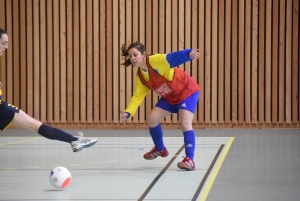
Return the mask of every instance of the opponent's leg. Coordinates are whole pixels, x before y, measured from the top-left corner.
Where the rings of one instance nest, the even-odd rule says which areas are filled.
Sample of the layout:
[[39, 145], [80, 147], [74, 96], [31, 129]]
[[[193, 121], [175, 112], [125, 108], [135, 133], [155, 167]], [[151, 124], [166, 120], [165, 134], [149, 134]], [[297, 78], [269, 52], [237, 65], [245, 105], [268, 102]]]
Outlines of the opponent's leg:
[[148, 125], [149, 127], [149, 131], [152, 138], [153, 142], [155, 146], [151, 151], [146, 153], [143, 157], [147, 160], [151, 160], [157, 158], [157, 156], [165, 157], [169, 154], [165, 146], [164, 147], [163, 137], [163, 133], [160, 123], [159, 125], [160, 120], [167, 116], [171, 114], [169, 111], [167, 111], [155, 106], [151, 112], [147, 120]]

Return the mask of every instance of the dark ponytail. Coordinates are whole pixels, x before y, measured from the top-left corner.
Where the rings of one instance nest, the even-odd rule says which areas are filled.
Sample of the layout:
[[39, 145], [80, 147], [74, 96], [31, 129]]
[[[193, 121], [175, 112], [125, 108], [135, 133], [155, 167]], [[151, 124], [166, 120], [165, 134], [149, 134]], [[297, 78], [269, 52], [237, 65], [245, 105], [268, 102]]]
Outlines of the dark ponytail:
[[122, 54], [121, 55], [125, 57], [126, 61], [125, 59], [125, 62], [120, 65], [124, 65], [126, 67], [130, 66], [128, 65], [132, 65], [132, 64], [129, 58], [126, 59], [126, 57], [128, 57], [128, 49], [126, 48], [126, 44], [124, 43], [121, 48]]
[[146, 52], [145, 51], [145, 47], [142, 43], [138, 42], [134, 42], [130, 44], [128, 48], [126, 47], [126, 43], [123, 44], [121, 48], [122, 54], [120, 55], [125, 56], [125, 62], [120, 65], [124, 65], [126, 67], [130, 65], [132, 65], [132, 64], [129, 58], [127, 60], [126, 58], [128, 55], [128, 51], [133, 48], [135, 48], [141, 52], [142, 53]]

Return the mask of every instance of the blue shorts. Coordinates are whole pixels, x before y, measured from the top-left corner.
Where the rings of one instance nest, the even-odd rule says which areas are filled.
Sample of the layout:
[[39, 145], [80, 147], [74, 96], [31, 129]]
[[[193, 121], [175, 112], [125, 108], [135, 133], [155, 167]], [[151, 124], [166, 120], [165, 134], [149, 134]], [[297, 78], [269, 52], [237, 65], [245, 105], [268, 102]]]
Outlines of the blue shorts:
[[187, 110], [193, 113], [195, 113], [196, 108], [199, 97], [199, 90], [188, 97], [183, 101], [178, 104], [170, 104], [163, 98], [162, 98], [157, 102], [156, 106], [164, 110], [168, 111], [172, 113], [178, 113], [178, 110], [181, 109]]
[[14, 117], [15, 113], [19, 113], [20, 109], [12, 105], [7, 103], [2, 100], [0, 106], [0, 130], [4, 131], [12, 122]]

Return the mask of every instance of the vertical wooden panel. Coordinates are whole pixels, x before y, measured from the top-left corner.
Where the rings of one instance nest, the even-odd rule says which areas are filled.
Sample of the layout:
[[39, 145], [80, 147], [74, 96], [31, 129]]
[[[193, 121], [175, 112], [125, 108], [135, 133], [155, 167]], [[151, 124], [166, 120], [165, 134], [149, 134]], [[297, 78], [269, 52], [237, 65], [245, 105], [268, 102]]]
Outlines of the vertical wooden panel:
[[232, 56], [231, 61], [231, 107], [231, 113], [232, 123], [237, 123], [238, 117], [238, 89], [238, 56], [242, 53], [238, 51], [238, 2], [237, 0], [233, 0], [232, 3], [231, 18], [232, 16], [232, 39], [231, 37], [232, 43], [231, 52]]
[[[183, 24], [184, 36], [183, 42], [184, 46], [183, 49], [187, 48], [191, 48], [191, 13], [192, 8], [191, 7], [191, 0], [187, 0], [185, 1], [184, 10], [184, 26]], [[185, 68], [184, 69], [187, 74], [191, 75], [191, 62], [186, 62], [184, 65]]]
[[211, 47], [212, 51], [211, 52], [211, 78], [212, 76], [211, 83], [211, 98], [212, 96], [211, 103], [211, 115], [212, 123], [217, 123], [217, 118], [218, 106], [217, 108], [218, 102], [218, 92], [217, 94], [218, 80], [218, 53], [217, 49], [218, 47], [218, 2], [217, 0], [213, 0], [212, 3], [212, 30], [212, 34], [211, 41], [212, 39]]
[[292, 19], [293, 11], [292, 13], [293, 3], [292, 1], [287, 1], [286, 10], [286, 34], [285, 39], [286, 43], [285, 58], [285, 88], [286, 92], [285, 93], [285, 115], [286, 117], [284, 122], [290, 124], [292, 119], [292, 99], [291, 101], [292, 95], [292, 45]]
[[[46, 1], [47, 9], [46, 15], [47, 23], [46, 32], [47, 30], [47, 43], [46, 41], [47, 47], [47, 71], [46, 87], [47, 89], [47, 102], [46, 100], [47, 108], [47, 123], [52, 123], [54, 118], [53, 115], [54, 115], [53, 110], [54, 93], [53, 92], [53, 36], [52, 32], [53, 28], [52, 29], [53, 24], [52, 17], [53, 17], [52, 12], [53, 8], [52, 7], [52, 1]], [[27, 62], [28, 68], [29, 66], [29, 62]], [[30, 34], [28, 31], [26, 35]], [[28, 18], [28, 13], [27, 16]]]
[[92, 119], [95, 124], [98, 124], [100, 119], [99, 109], [100, 105], [99, 96], [100, 89], [99, 80], [99, 75], [100, 69], [99, 71], [100, 66], [99, 61], [100, 54], [99, 50], [100, 34], [99, 23], [100, 25], [99, 12], [100, 14], [99, 5], [100, 2], [98, 0], [94, 0], [93, 3], [92, 7], [93, 15], [92, 19], [93, 21], [93, 37], [92, 39], [93, 47], [92, 51], [93, 55], [92, 60], [93, 58], [93, 68], [92, 66], [93, 72], [90, 73], [92, 73], [93, 81], [92, 83], [93, 87], [92, 93], [93, 105], [92, 104], [93, 112], [92, 110], [93, 115]]
[[80, 14], [79, 10], [81, 5], [80, 6], [79, 0], [74, 0], [73, 3], [73, 18], [74, 16], [73, 25], [73, 53], [74, 62], [73, 71], [73, 80], [74, 78], [73, 87], [73, 93], [74, 104], [73, 108], [74, 112], [74, 123], [80, 123], [81, 104], [80, 103], [81, 99], [80, 95], [80, 89], [81, 81], [79, 76], [80, 66], [80, 47], [81, 49], [80, 40], [80, 28], [81, 30], [80, 21]]
[[206, 12], [205, 13], [205, 122], [207, 123], [211, 123], [211, 19], [211, 2], [207, 1], [205, 7]]
[[200, 50], [199, 51], [201, 56], [200, 56], [198, 65], [199, 65], [198, 77], [199, 81], [200, 89], [200, 94], [198, 106], [198, 123], [204, 124], [205, 122], [204, 106], [205, 104], [204, 100], [205, 88], [204, 81], [205, 83], [204, 77], [205, 57], [204, 41], [205, 41], [204, 35], [205, 33], [205, 26], [204, 28], [205, 20], [204, 12], [205, 8], [204, 5], [205, 1], [204, 0], [200, 0], [198, 7], [199, 8], [198, 17], [199, 21], [199, 25], [198, 32], [199, 30], [198, 41], [198, 46]]
[[[112, 7], [113, 1], [109, 2], [107, 2], [107, 9], [106, 30], [107, 36], [106, 45], [107, 43], [106, 50], [107, 50], [106, 55], [107, 60], [105, 61], [107, 62], [106, 73], [107, 80], [106, 85], [107, 86], [109, 85], [114, 86], [112, 82], [113, 78], [113, 61], [112, 63], [113, 55], [112, 56], [113, 52], [112, 46], [113, 42], [113, 19], [112, 21], [113, 15], [113, 5]], [[112, 96], [113, 96], [112, 92], [113, 92], [111, 87], [110, 89], [106, 89], [106, 103], [107, 111], [106, 115], [107, 123], [112, 123], [113, 116], [112, 115], [112, 108], [113, 104], [112, 103], [113, 101]]]
[[[137, 19], [141, 20], [139, 16], [142, 11], [140, 6], [139, 8], [139, 2], [140, 4], [139, 0], [132, 0], [132, 11], [133, 9], [132, 15], [132, 19]], [[137, 20], [133, 20], [132, 25], [132, 39], [133, 43], [135, 41], [139, 41], [139, 35], [142, 35], [139, 32], [140, 28], [138, 23], [140, 22]], [[126, 11], [127, 13], [127, 8]], [[123, 44], [122, 42], [121, 44]], [[126, 3], [126, 0], [125, 1]]]
[[46, 0], [41, 0], [40, 3], [40, 29], [40, 77], [41, 77], [39, 86], [40, 94], [40, 108], [41, 112], [40, 115], [40, 119], [42, 122], [46, 122], [46, 114], [47, 106], [46, 99], [47, 101], [46, 90]]
[[226, 4], [225, 13], [225, 20], [226, 18], [225, 24], [226, 22], [225, 31], [225, 123], [230, 123], [231, 117], [231, 93], [230, 89], [231, 77], [231, 56], [230, 52], [231, 48], [231, 22], [231, 0], [226, 0], [225, 6]]
[[34, 118], [39, 119], [40, 119], [40, 93], [39, 89], [40, 85], [40, 43], [39, 28], [40, 30], [39, 23], [39, 0], [34, 0], [33, 3], [33, 25], [34, 23], [33, 30], [33, 54], [34, 54], [33, 58], [34, 68], [33, 66], [34, 71], [33, 76], [33, 92], [34, 90], [33, 96], [34, 94], [33, 98], [34, 108], [33, 106], [34, 114]]
[[251, 99], [252, 103], [252, 123], [257, 123], [258, 117], [257, 105], [258, 103], [258, 88], [257, 84], [258, 62], [258, 46], [257, 48], [258, 40], [258, 0], [254, 0], [252, 3], [252, 45], [251, 43], [252, 47], [252, 72], [251, 70], [252, 76], [251, 84], [252, 90], [252, 95]]
[[252, 5], [251, 0], [246, 0], [245, 7], [245, 123], [250, 125], [251, 121], [251, 54], [252, 50], [251, 45], [252, 32], [251, 23]]
[[278, 54], [279, 50], [278, 46], [279, 28], [279, 16], [278, 18], [279, 10], [279, 2], [275, 0], [274, 2], [273, 0], [272, 25], [272, 84], [272, 115], [272, 122], [273, 124], [277, 123], [279, 118], [278, 115], [279, 111], [278, 106], [278, 67], [279, 66], [278, 61]]
[[93, 103], [93, 89], [94, 91], [93, 82], [93, 56], [95, 52], [93, 50], [93, 11], [92, 13], [93, 7], [93, 2], [91, 1], [86, 1], [86, 44], [87, 42], [86, 47], [87, 48], [86, 55], [86, 62], [87, 60], [86, 67], [86, 79], [87, 85], [85, 91], [86, 89], [86, 100], [87, 98], [86, 106], [87, 104], [86, 113], [87, 123], [93, 123], [93, 110], [94, 112]]
[[[113, 105], [113, 123], [118, 123], [119, 121], [119, 83], [119, 57], [119, 49], [118, 42], [120, 42], [116, 39], [119, 38], [119, 30], [118, 26], [113, 26], [113, 38], [112, 42], [113, 50], [113, 57], [112, 55], [113, 62], [113, 66], [112, 64], [113, 70], [113, 81], [112, 85], [114, 86], [113, 89], [113, 94], [112, 100], [114, 104]], [[118, 1], [119, 0], [113, 0], [113, 13], [118, 16], [113, 17], [113, 24], [119, 24]]]
[[267, 0], [266, 3], [266, 23], [265, 28], [266, 32], [265, 39], [265, 85], [265, 122], [269, 124], [271, 123], [271, 117], [272, 103], [271, 105], [272, 99], [271, 94], [272, 90], [271, 86], [272, 76], [271, 78], [272, 59], [271, 55], [272, 49], [272, 40], [271, 42], [272, 36], [272, 0]]
[[279, 123], [283, 124], [285, 120], [285, 44], [286, 46], [285, 38], [286, 24], [285, 22], [286, 18], [285, 19], [286, 13], [286, 9], [285, 0], [280, 0], [279, 11], [280, 11], [279, 18], [279, 67], [279, 105], [278, 103], [279, 111]]
[[224, 45], [225, 41], [224, 35], [225, 37], [225, 2], [223, 1], [219, 1], [219, 7], [218, 26], [218, 33], [219, 31], [218, 40], [218, 89], [218, 122], [220, 123], [224, 123], [224, 109], [225, 111], [224, 104], [224, 95], [225, 97], [224, 90], [224, 70], [225, 64], [224, 59], [225, 49]]
[[264, 120], [265, 112], [265, 71], [265, 21], [265, 0], [260, 0], [259, 3], [259, 10], [258, 25], [259, 29], [258, 38], [259, 45], [258, 50], [258, 102], [258, 117], [259, 123], [264, 123], [265, 119]]
[[67, 28], [66, 33], [67, 37], [66, 38], [67, 58], [67, 64], [66, 68], [67, 72], [67, 102], [67, 111], [66, 113], [67, 123], [73, 123], [73, 115], [74, 111], [73, 104], [74, 99], [73, 98], [73, 48], [73, 9], [73, 2], [72, 0], [68, 0], [66, 3], [66, 20]]
[[237, 95], [238, 101], [238, 120], [239, 124], [243, 124], [245, 121], [245, 117], [244, 119], [245, 113], [245, 3], [244, 1], [240, 1], [238, 5], [238, 34], [238, 62], [237, 67], [238, 75], [238, 97]]
[[66, 40], [67, 42], [66, 35], [66, 31], [67, 33], [66, 26], [66, 11], [67, 13], [66, 6], [66, 1], [59, 1], [59, 11], [60, 15], [59, 20], [59, 33], [60, 43], [59, 47], [60, 59], [60, 81], [59, 79], [60, 85], [60, 107], [59, 111], [60, 115], [60, 123], [66, 123], [67, 121], [67, 70], [67, 61], [66, 54], [67, 56]]
[[296, 123], [300, 121], [299, 116], [299, 105], [300, 101], [299, 94], [299, 78], [300, 80], [299, 74], [299, 70], [300, 66], [299, 61], [299, 34], [299, 2], [298, 0], [294, 0], [293, 3], [293, 20], [293, 26], [292, 46], [293, 44], [292, 51], [292, 123]]
[[[26, 65], [26, 41], [26, 16], [26, 1], [20, 1], [20, 5], [19, 3], [20, 9], [20, 34], [20, 47], [18, 47], [20, 50], [20, 97], [21, 101], [19, 103], [18, 108], [19, 106], [22, 110], [26, 111], [26, 95], [27, 93], [26, 84], [23, 84], [27, 82], [26, 75], [26, 70], [27, 72]], [[43, 120], [44, 121], [46, 121], [45, 117]], [[47, 92], [44, 89], [45, 93]], [[0, 18], [2, 18], [1, 15]], [[2, 81], [4, 80], [2, 79], [1, 79]], [[1, 10], [0, 12], [1, 14]]]
[[26, 111], [29, 116], [33, 116], [33, 103], [34, 105], [33, 96], [33, 41], [33, 30], [32, 32], [33, 26], [33, 9], [32, 11], [33, 4], [32, 0], [28, 0], [26, 8], [27, 8], [27, 19], [26, 23], [27, 27], [27, 52], [27, 96], [27, 106]]
[[[19, 55], [19, 45], [20, 47], [19, 40], [19, 1], [17, 0], [13, 0], [12, 3], [12, 8], [13, 10], [12, 15], [13, 19], [11, 36], [13, 47], [12, 56], [13, 60], [12, 65], [13, 69], [12, 80], [13, 88], [13, 92], [17, 92], [20, 91], [19, 83], [20, 79], [20, 75], [19, 70], [20, 72]], [[13, 96], [12, 103], [17, 106], [19, 106], [19, 93], [13, 93], [12, 96]]]
[[79, 16], [80, 16], [79, 22], [80, 30], [80, 42], [79, 40], [80, 46], [80, 54], [79, 73], [80, 89], [79, 87], [80, 93], [80, 123], [86, 123], [87, 99], [87, 94], [86, 90], [87, 86], [86, 78], [87, 72], [86, 73], [87, 63], [87, 59], [86, 55], [87, 51], [86, 52], [87, 46], [86, 42], [87, 36], [87, 31], [86, 10], [86, 1], [84, 0], [80, 0], [80, 8], [79, 12], [80, 12]]
[[[51, 84], [53, 85], [54, 103], [53, 101], [54, 109], [54, 123], [60, 123], [60, 108], [61, 92], [59, 74], [60, 76], [60, 47], [59, 34], [60, 36], [59, 24], [60, 18], [59, 20], [59, 15], [55, 14], [53, 14], [53, 29], [52, 27], [53, 35], [53, 78]], [[53, 11], [59, 11], [59, 1], [57, 0], [53, 0]]]
[[100, 98], [100, 117], [101, 123], [106, 123], [107, 118], [106, 114], [107, 110], [106, 103], [106, 98], [107, 94], [106, 89], [106, 68], [107, 64], [106, 53], [107, 53], [106, 48], [106, 39], [107, 41], [106, 32], [107, 32], [106, 25], [106, 21], [107, 17], [106, 16], [107, 8], [107, 4], [105, 0], [100, 1], [100, 94], [99, 92]]
[[[122, 56], [121, 55], [121, 51], [118, 55], [120, 56], [120, 59], [116, 61], [120, 61], [120, 63], [115, 65], [119, 66], [120, 76], [120, 81], [119, 79], [120, 84], [119, 88], [120, 102], [120, 112], [124, 112], [124, 109], [125, 111], [127, 101], [126, 100], [126, 87], [130, 88], [128, 84], [126, 83], [126, 79], [132, 80], [131, 77], [131, 71], [130, 73], [130, 77], [127, 75], [125, 71], [130, 69], [125, 67], [124, 66], [120, 64], [125, 62], [125, 58]], [[128, 32], [129, 26], [127, 29], [126, 23], [129, 21], [131, 21], [131, 19], [128, 19], [124, 16], [127, 16], [127, 13], [131, 13], [132, 12], [128, 9], [131, 9], [131, 6], [129, 6], [130, 7], [126, 9], [126, 13], [124, 8], [128, 6], [127, 2], [128, 1], [120, 0], [120, 11], [119, 16], [120, 20], [119, 22], [120, 24], [119, 29], [120, 27], [119, 37], [120, 41], [120, 45], [122, 45], [126, 42], [127, 30]], [[137, 11], [134, 13], [138, 13]], [[120, 48], [122, 47], [117, 47]]]
[[[184, 25], [184, 21], [185, 9], [184, 11], [186, 1], [182, 1], [178, 0], [178, 14], [177, 12], [178, 18], [178, 37], [177, 44], [178, 42], [178, 47], [177, 51], [180, 50], [184, 49], [184, 43], [185, 39], [184, 30], [185, 29]], [[184, 69], [184, 67], [182, 66], [178, 66], [182, 69]]]

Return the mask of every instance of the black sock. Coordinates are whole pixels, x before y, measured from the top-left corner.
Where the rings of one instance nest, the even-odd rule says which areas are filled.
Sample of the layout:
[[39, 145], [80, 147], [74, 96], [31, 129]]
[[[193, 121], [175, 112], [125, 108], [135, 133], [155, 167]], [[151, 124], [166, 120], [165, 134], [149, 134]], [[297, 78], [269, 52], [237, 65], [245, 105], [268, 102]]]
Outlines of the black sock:
[[38, 132], [38, 133], [46, 138], [54, 140], [57, 140], [66, 142], [70, 143], [72, 141], [76, 141], [78, 138], [74, 136], [59, 129], [43, 124], [39, 127]]

